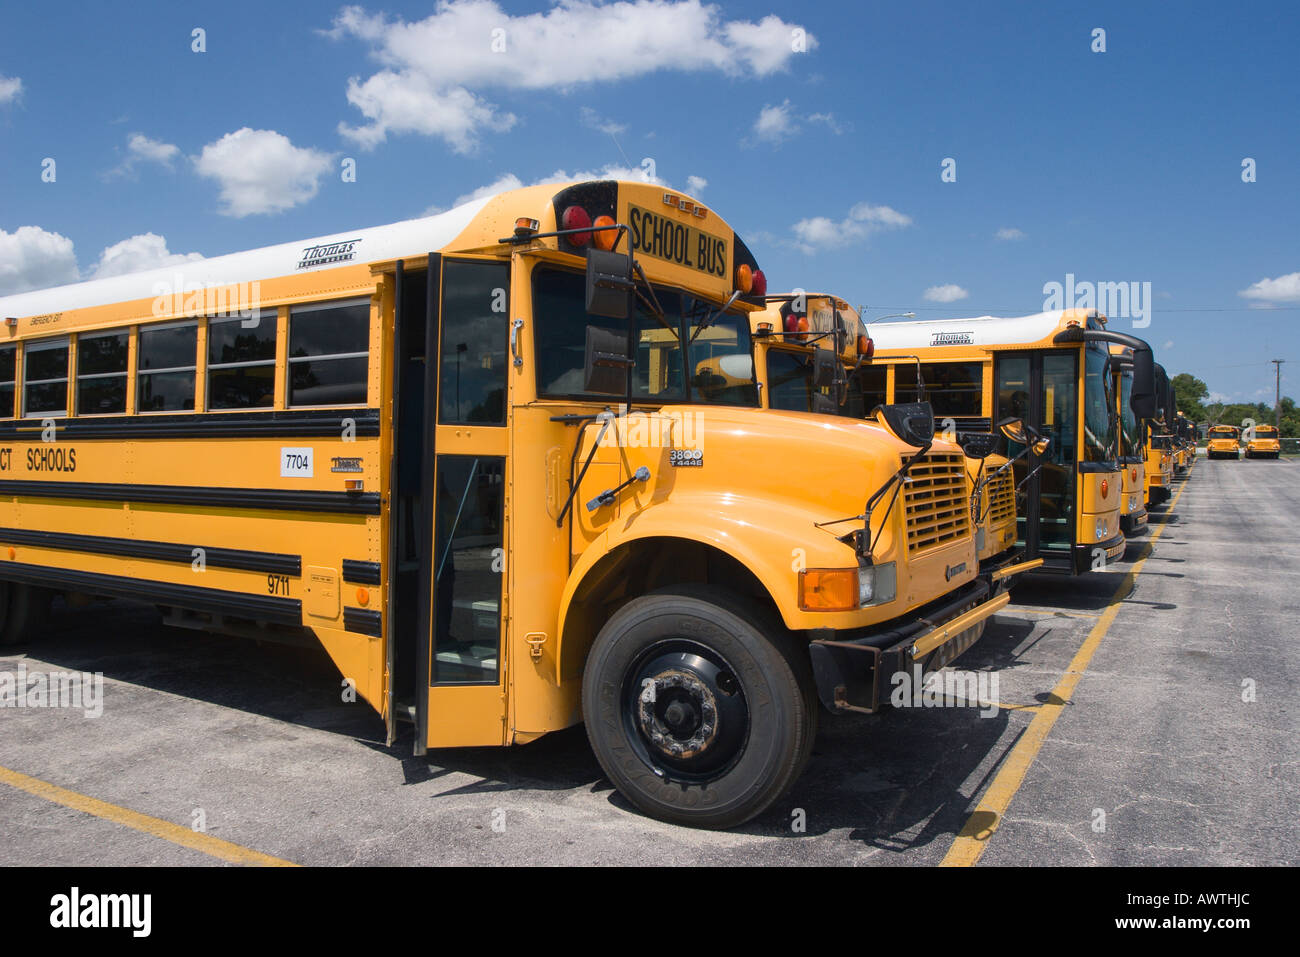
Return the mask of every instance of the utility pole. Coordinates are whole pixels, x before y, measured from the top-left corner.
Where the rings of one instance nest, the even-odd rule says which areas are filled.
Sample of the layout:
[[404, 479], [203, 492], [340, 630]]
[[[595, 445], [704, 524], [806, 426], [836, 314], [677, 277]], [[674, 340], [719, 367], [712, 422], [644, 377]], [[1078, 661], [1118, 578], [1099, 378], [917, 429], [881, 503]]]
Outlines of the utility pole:
[[1276, 360], [1269, 360], [1275, 364], [1276, 378], [1275, 405], [1275, 426], [1277, 426], [1279, 437], [1281, 433], [1280, 418], [1280, 366], [1285, 360]]

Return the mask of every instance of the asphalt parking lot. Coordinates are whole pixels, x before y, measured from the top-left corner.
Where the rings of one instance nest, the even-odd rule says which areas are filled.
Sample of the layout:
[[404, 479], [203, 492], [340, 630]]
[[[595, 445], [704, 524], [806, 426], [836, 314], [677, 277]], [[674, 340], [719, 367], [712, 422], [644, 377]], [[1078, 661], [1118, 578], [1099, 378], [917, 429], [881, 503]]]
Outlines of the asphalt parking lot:
[[1021, 584], [978, 644], [952, 667], [996, 676], [999, 707], [922, 708], [822, 721], [812, 761], [789, 796], [750, 825], [718, 834], [652, 822], [632, 811], [604, 778], [579, 727], [520, 748], [444, 751], [413, 759], [409, 732], [386, 748], [381, 723], [365, 705], [340, 702], [338, 674], [322, 653], [164, 628], [151, 608], [121, 604], [76, 609], [59, 606], [42, 641], [0, 653], [0, 671], [90, 671], [106, 677], [102, 717], [70, 709], [0, 708], [0, 864], [122, 865], [256, 863], [341, 864], [1017, 864], [1294, 865], [1300, 862], [1295, 796], [1300, 790], [1300, 713], [1293, 693], [1300, 675], [1300, 532], [1300, 464], [1288, 461], [1201, 461], [1117, 567], [1081, 579], [1031, 578]]

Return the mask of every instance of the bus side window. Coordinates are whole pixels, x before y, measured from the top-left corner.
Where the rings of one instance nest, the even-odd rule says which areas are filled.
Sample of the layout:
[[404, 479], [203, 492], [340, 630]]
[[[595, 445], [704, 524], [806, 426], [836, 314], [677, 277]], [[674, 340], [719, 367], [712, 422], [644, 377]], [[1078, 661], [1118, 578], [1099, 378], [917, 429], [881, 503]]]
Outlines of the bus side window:
[[509, 264], [494, 262], [445, 260], [443, 264], [439, 404], [438, 422], [452, 424], [471, 423], [505, 425], [507, 373], [506, 353], [509, 321]]
[[190, 321], [177, 324], [139, 328], [137, 354], [137, 412], [193, 411], [195, 407], [195, 379], [197, 363], [197, 322]]
[[[858, 378], [860, 385], [860, 395], [861, 411], [856, 413], [858, 417], [869, 417], [877, 406], [886, 404], [887, 390], [887, 367], [883, 365], [865, 365], [859, 371]], [[854, 393], [850, 392], [850, 401], [854, 401]]]
[[69, 341], [67, 337], [59, 339], [27, 343], [24, 358], [25, 364], [23, 413], [25, 417], [62, 416], [67, 415], [67, 398], [69, 351]]
[[16, 362], [17, 346], [12, 346], [0, 347], [0, 418], [11, 418], [14, 414], [14, 409], [16, 382]]
[[370, 307], [369, 298], [349, 301], [326, 302], [294, 307], [290, 310], [288, 406], [293, 407], [319, 405], [364, 405], [367, 400], [367, 382], [369, 362]]
[[76, 410], [77, 415], [108, 414], [120, 414], [125, 412], [128, 380], [128, 332], [115, 330], [111, 332], [78, 335], [77, 355]]

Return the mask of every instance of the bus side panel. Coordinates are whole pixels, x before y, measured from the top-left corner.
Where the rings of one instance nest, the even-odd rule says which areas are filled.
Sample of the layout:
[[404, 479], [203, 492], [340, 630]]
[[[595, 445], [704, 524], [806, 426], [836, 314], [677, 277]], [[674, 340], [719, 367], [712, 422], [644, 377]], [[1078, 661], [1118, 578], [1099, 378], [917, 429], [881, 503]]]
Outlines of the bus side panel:
[[[369, 579], [383, 563], [378, 495], [346, 494], [344, 480], [362, 480], [366, 492], [380, 489], [379, 439], [350, 435], [346, 420], [362, 415], [364, 409], [339, 409], [337, 435], [281, 438], [69, 440], [49, 443], [28, 440], [12, 444], [14, 466], [3, 479], [24, 484], [1, 489], [0, 514], [0, 577], [5, 562], [59, 570], [51, 582], [68, 590], [95, 593], [96, 576], [105, 576], [103, 593], [122, 595], [132, 587], [145, 601], [204, 610], [228, 618], [265, 621], [268, 607], [276, 624], [310, 627], [360, 696], [378, 708], [382, 705], [383, 658], [378, 626], [384, 614], [382, 589], [355, 579]], [[65, 470], [53, 474], [43, 466], [51, 448], [61, 452]], [[185, 596], [200, 596], [200, 606], [189, 605]], [[150, 589], [152, 582], [181, 589]]]

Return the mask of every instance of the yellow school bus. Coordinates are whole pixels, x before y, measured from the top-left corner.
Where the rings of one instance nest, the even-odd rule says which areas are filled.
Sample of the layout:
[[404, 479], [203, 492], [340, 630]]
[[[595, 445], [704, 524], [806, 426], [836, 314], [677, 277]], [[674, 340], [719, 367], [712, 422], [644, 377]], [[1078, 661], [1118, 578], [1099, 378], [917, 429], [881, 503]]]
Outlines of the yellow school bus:
[[594, 753], [616, 787], [643, 813], [693, 826], [731, 827], [764, 810], [790, 787], [809, 757], [820, 702], [833, 710], [875, 711], [888, 701], [893, 674], [942, 666], [966, 648], [1005, 600], [980, 579], [961, 449], [934, 436], [932, 418], [894, 406], [869, 422], [760, 408], [748, 315], [764, 307], [765, 278], [745, 244], [715, 212], [683, 194], [644, 183], [603, 181], [529, 187], [479, 199], [436, 216], [0, 299], [0, 639], [31, 641], [51, 594], [139, 599], [158, 605], [173, 625], [268, 639], [317, 640], [395, 740], [399, 720], [414, 724], [415, 749], [520, 744], [585, 720]]
[[1172, 495], [1173, 463], [1177, 440], [1175, 435], [1176, 421], [1174, 414], [1175, 399], [1171, 382], [1163, 366], [1157, 363], [1153, 366], [1157, 398], [1151, 415], [1144, 420], [1147, 433], [1145, 448], [1145, 480], [1146, 504], [1148, 509], [1157, 507], [1168, 501]]
[[1280, 448], [1279, 431], [1274, 425], [1256, 425], [1253, 434], [1248, 443], [1244, 453], [1246, 458], [1269, 458], [1276, 459], [1280, 457]]
[[1118, 461], [1121, 473], [1120, 526], [1126, 537], [1139, 536], [1147, 527], [1146, 494], [1146, 422], [1135, 414], [1132, 407], [1133, 364], [1131, 347], [1111, 343], [1109, 348], [1113, 373], [1112, 387], [1117, 405], [1118, 425]]
[[1240, 459], [1240, 440], [1241, 430], [1237, 427], [1229, 425], [1215, 425], [1210, 427], [1207, 433], [1207, 457], [1211, 459], [1228, 458], [1235, 460]]
[[1138, 417], [1149, 417], [1154, 400], [1153, 366], [1150, 347], [1140, 339], [1107, 329], [1105, 317], [1093, 311], [1064, 310], [1016, 318], [985, 317], [867, 324], [868, 334], [874, 345], [874, 362], [862, 369], [863, 393], [891, 402], [915, 393], [920, 385], [936, 408], [936, 422], [950, 421], [955, 428], [988, 431], [1007, 418], [1022, 419], [1050, 442], [1044, 455], [1012, 441], [1007, 454], [1017, 460], [1013, 472], [1017, 491], [1017, 541], [1025, 560], [1044, 559], [1043, 571], [1080, 575], [1124, 554], [1125, 539], [1119, 523], [1122, 492], [1109, 344], [1116, 343], [1133, 348], [1134, 380], [1130, 401]]
[[1173, 463], [1175, 475], [1183, 475], [1187, 473], [1195, 459], [1195, 445], [1191, 438], [1192, 430], [1191, 424], [1182, 411], [1177, 411], [1174, 424], [1174, 433], [1176, 445]]
[[[872, 348], [857, 310], [840, 297], [818, 293], [802, 293], [767, 297], [768, 309], [750, 314], [760, 394], [765, 407], [795, 411], [809, 411], [860, 418], [874, 417], [876, 407], [885, 404], [885, 395], [863, 395], [861, 371], [872, 362]], [[1042, 563], [1016, 563], [1016, 509], [1012, 473], [1007, 459], [993, 450], [999, 446], [993, 433], [952, 429], [949, 433], [966, 455], [966, 475], [981, 571], [1002, 588], [1016, 575]], [[817, 384], [818, 355], [835, 356], [840, 366], [829, 385]], [[930, 395], [899, 395], [898, 401], [929, 401]], [[950, 410], [930, 402], [937, 420], [945, 419]]]

